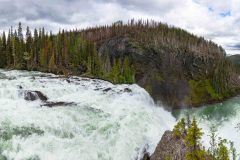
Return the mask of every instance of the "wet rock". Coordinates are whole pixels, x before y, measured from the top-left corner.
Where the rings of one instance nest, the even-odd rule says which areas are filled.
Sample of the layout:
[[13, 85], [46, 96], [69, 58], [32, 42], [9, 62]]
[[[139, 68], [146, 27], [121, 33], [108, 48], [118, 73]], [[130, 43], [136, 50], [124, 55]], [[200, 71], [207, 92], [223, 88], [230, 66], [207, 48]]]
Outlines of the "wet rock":
[[124, 91], [125, 92], [131, 93], [133, 91], [131, 89], [127, 88], [125, 88]]
[[44, 94], [39, 91], [24, 91], [24, 99], [28, 101], [35, 101], [36, 100], [47, 101], [48, 99]]
[[149, 153], [145, 152], [147, 153], [144, 153], [144, 155], [142, 159], [140, 160], [150, 160], [150, 156]]
[[72, 82], [68, 79], [65, 80], [69, 83]]
[[72, 102], [46, 102], [46, 103], [41, 105], [41, 107], [45, 106], [46, 107], [52, 108], [53, 107], [69, 106], [76, 104]]
[[107, 88], [102, 91], [107, 92], [111, 90], [111, 88]]
[[185, 160], [186, 155], [187, 151], [187, 148], [185, 142], [183, 138], [176, 138], [171, 131], [166, 131], [162, 137], [155, 151], [151, 156], [150, 160], [163, 160], [167, 159], [176, 160]]
[[18, 90], [19, 89], [23, 89], [23, 88], [21, 85], [17, 85]]

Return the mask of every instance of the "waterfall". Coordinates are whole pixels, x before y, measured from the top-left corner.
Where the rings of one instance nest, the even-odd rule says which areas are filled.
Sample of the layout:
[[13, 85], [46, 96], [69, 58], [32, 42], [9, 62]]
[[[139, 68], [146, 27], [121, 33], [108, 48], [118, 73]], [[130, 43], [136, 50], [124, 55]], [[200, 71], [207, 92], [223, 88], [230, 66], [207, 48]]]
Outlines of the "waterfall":
[[[152, 153], [165, 130], [171, 129], [175, 123], [175, 118], [161, 107], [155, 105], [149, 94], [142, 88], [135, 84], [131, 85], [114, 85], [108, 82], [100, 80], [77, 77], [72, 77], [67, 79], [53, 74], [48, 74], [37, 72], [0, 70], [0, 155], [4, 156], [8, 159], [39, 159], [64, 160], [68, 159], [75, 160], [132, 160], [139, 159], [144, 151]], [[31, 101], [24, 100], [24, 91], [39, 91], [48, 98], [47, 102], [39, 100]], [[55, 103], [54, 107], [50, 108], [45, 105], [48, 102]]]

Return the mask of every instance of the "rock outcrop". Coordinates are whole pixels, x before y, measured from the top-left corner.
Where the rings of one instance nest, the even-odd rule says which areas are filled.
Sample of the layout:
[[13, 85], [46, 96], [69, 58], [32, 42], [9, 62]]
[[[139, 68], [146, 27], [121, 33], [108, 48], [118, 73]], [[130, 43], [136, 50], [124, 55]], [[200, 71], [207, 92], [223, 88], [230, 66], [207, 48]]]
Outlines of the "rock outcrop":
[[36, 100], [47, 101], [48, 99], [44, 94], [39, 91], [24, 91], [24, 99], [28, 101], [35, 101]]
[[[103, 59], [105, 63], [104, 68], [106, 71], [110, 71], [113, 63], [113, 59], [124, 59], [124, 57], [128, 57], [133, 65], [136, 83], [147, 90], [156, 102], [161, 102], [168, 106], [174, 107], [176, 108], [190, 106], [197, 106], [222, 100], [228, 97], [230, 97], [239, 93], [240, 81], [237, 75], [233, 69], [230, 63], [226, 58], [225, 51], [220, 49], [215, 52], [210, 53], [196, 50], [188, 50], [185, 48], [176, 47], [171, 45], [159, 46], [146, 44], [139, 42], [135, 39], [123, 36], [107, 39], [98, 44], [98, 53]], [[107, 60], [103, 57], [110, 57]]]
[[162, 137], [161, 140], [158, 145], [154, 153], [151, 155], [150, 160], [169, 160], [167, 159], [174, 160], [185, 160], [186, 155], [187, 151], [187, 149], [186, 145], [184, 141], [184, 139], [174, 137], [173, 133], [170, 131], [166, 131]]

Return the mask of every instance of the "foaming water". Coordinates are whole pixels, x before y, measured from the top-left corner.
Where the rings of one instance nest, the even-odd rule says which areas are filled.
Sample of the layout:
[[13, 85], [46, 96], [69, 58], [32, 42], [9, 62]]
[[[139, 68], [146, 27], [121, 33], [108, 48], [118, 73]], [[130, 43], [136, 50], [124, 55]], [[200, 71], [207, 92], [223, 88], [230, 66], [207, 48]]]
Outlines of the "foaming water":
[[214, 126], [218, 129], [217, 136], [228, 140], [233, 141], [239, 155], [240, 151], [240, 130], [239, 126], [240, 120], [240, 97], [236, 97], [221, 103], [212, 105], [204, 106], [200, 108], [191, 109], [187, 110], [181, 110], [178, 114], [177, 112], [178, 117], [182, 117], [183, 116], [187, 113], [191, 115], [191, 117], [195, 116], [198, 120], [199, 121], [199, 125], [203, 130], [205, 134], [204, 135], [202, 140], [204, 145], [208, 148], [211, 145], [209, 144], [210, 136], [209, 138], [210, 132], [210, 126]]
[[[155, 106], [152, 99], [146, 91], [137, 85], [114, 85], [105, 81], [83, 78], [73, 77], [68, 80], [64, 79], [52, 74], [45, 74], [37, 72], [15, 71], [10, 71], [0, 70], [0, 154], [9, 159], [37, 159], [64, 160], [68, 159], [75, 160], [132, 160], [139, 159], [145, 150], [152, 153], [165, 130], [170, 129], [175, 124], [175, 120], [170, 113], [164, 110], [160, 107]], [[50, 102], [65, 102], [71, 105], [61, 106], [57, 106], [53, 108], [41, 107], [44, 103], [39, 100], [31, 102], [24, 100], [22, 92], [28, 90], [39, 91], [48, 97]]]

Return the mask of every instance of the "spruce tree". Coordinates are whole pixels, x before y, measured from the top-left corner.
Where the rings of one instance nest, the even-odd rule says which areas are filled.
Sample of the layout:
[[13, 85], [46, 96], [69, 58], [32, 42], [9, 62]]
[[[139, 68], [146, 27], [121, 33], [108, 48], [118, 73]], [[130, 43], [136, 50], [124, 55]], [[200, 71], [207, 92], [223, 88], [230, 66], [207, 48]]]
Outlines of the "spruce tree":
[[194, 117], [190, 127], [189, 127], [187, 131], [187, 135], [185, 139], [187, 147], [190, 152], [187, 153], [186, 158], [188, 160], [197, 160], [201, 159], [202, 155], [202, 150], [200, 148], [200, 141], [203, 134], [202, 129], [197, 126], [197, 122], [195, 117]]
[[216, 134], [217, 130], [216, 126], [211, 126], [210, 129], [210, 133], [209, 138], [210, 136], [210, 143], [209, 141], [210, 145], [209, 151], [211, 155], [212, 155], [214, 160], [216, 159], [217, 149], [217, 132]]
[[173, 134], [175, 137], [176, 138], [184, 138], [186, 135], [186, 126], [185, 119], [183, 118], [176, 124], [178, 125], [175, 125], [173, 130]]
[[232, 158], [232, 160], [237, 160], [237, 154], [235, 146], [234, 148], [234, 143], [232, 142], [230, 142], [230, 150]]
[[227, 145], [227, 140], [225, 139], [221, 139], [220, 137], [217, 151], [217, 155], [216, 159], [219, 160], [230, 160], [229, 155], [229, 151], [226, 145]]

